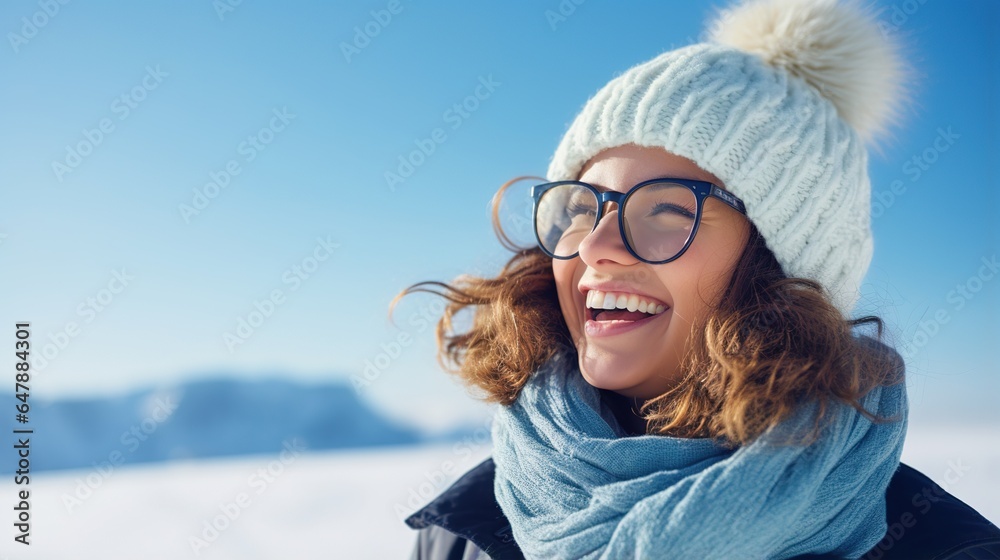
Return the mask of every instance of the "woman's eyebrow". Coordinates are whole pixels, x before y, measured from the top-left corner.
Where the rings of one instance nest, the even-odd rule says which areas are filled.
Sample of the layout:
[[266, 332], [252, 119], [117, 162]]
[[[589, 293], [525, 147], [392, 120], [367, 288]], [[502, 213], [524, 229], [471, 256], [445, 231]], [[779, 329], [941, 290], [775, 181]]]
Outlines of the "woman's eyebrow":
[[[697, 179], [693, 177], [687, 177], [673, 176], [671, 177], [666, 176], [662, 177], [653, 177], [637, 182], [633, 184], [628, 187], [629, 189], [642, 182], [654, 179], [664, 178], [669, 179], [679, 179], [688, 180], [705, 181], [717, 184], [713, 181], [708, 181], [704, 179]], [[612, 190], [597, 183], [591, 182], [586, 182], [594, 187], [600, 192], [606, 192]]]

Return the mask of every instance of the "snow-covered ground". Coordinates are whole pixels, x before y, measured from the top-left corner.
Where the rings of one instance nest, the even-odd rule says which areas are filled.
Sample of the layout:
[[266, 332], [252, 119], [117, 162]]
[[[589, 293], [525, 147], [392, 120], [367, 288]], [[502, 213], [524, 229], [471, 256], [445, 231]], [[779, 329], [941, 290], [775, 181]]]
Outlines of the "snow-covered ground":
[[[401, 520], [491, 453], [489, 443], [468, 441], [456, 444], [344, 452], [303, 453], [290, 444], [283, 454], [197, 462], [184, 462], [38, 473], [31, 478], [31, 546], [13, 544], [14, 484], [9, 479], [0, 483], [0, 521], [5, 528], [0, 544], [0, 559], [94, 559], [131, 560], [320, 558], [377, 559], [408, 558], [416, 535]], [[952, 429], [910, 430], [903, 460], [923, 472], [996, 523], [1000, 518], [1000, 436], [996, 427]]]

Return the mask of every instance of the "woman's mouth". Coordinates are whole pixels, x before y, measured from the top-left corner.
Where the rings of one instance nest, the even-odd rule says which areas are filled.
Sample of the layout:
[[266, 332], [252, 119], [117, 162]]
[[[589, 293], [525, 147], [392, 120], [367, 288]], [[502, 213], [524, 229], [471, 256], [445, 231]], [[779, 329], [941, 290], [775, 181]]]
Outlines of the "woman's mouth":
[[652, 322], [662, 315], [666, 315], [672, 308], [663, 304], [650, 301], [644, 301], [636, 296], [629, 294], [605, 293], [593, 290], [587, 294], [585, 329], [587, 335], [597, 337], [614, 335], [624, 333], [641, 327]]

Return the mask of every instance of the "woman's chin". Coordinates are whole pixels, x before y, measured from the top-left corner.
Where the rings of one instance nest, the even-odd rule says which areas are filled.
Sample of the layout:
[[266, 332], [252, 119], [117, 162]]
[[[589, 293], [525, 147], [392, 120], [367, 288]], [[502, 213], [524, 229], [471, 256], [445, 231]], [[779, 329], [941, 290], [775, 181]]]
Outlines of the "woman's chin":
[[581, 355], [579, 367], [584, 379], [591, 385], [597, 388], [616, 391], [627, 390], [635, 385], [637, 380], [633, 378], [635, 365], [630, 358], [617, 358], [603, 354], [598, 357], [592, 357], [585, 354]]
[[[650, 370], [650, 356], [640, 354], [618, 355], [601, 352], [594, 352], [592, 347], [590, 352], [581, 353], [579, 359], [579, 369], [584, 379], [593, 387], [613, 391], [628, 397], [648, 399], [658, 396], [672, 388], [681, 378], [679, 374], [670, 375], [661, 373], [671, 370], [667, 365]], [[658, 376], [655, 371], [661, 372]]]

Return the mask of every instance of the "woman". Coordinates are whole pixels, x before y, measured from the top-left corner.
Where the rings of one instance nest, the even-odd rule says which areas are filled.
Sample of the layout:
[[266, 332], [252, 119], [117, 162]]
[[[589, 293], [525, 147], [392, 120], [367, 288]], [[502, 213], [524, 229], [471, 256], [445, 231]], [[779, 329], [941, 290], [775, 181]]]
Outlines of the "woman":
[[[439, 346], [464, 379], [499, 404], [493, 426], [493, 455], [406, 521], [421, 530], [413, 558], [975, 558], [1000, 554], [1000, 530], [916, 471], [899, 463], [906, 427], [907, 405], [901, 357], [882, 341], [882, 321], [876, 317], [847, 320], [872, 255], [866, 143], [878, 137], [897, 114], [907, 70], [868, 12], [833, 0], [761, 0], [724, 12], [712, 28], [713, 41], [667, 52], [616, 77], [589, 100], [560, 143], [544, 181], [531, 189], [537, 248], [517, 249], [499, 229], [495, 197], [494, 222], [499, 238], [517, 253], [496, 279], [462, 278], [443, 295], [451, 301], [438, 328]], [[448, 335], [455, 312], [476, 305], [472, 329]], [[872, 325], [875, 333], [854, 332]]]

